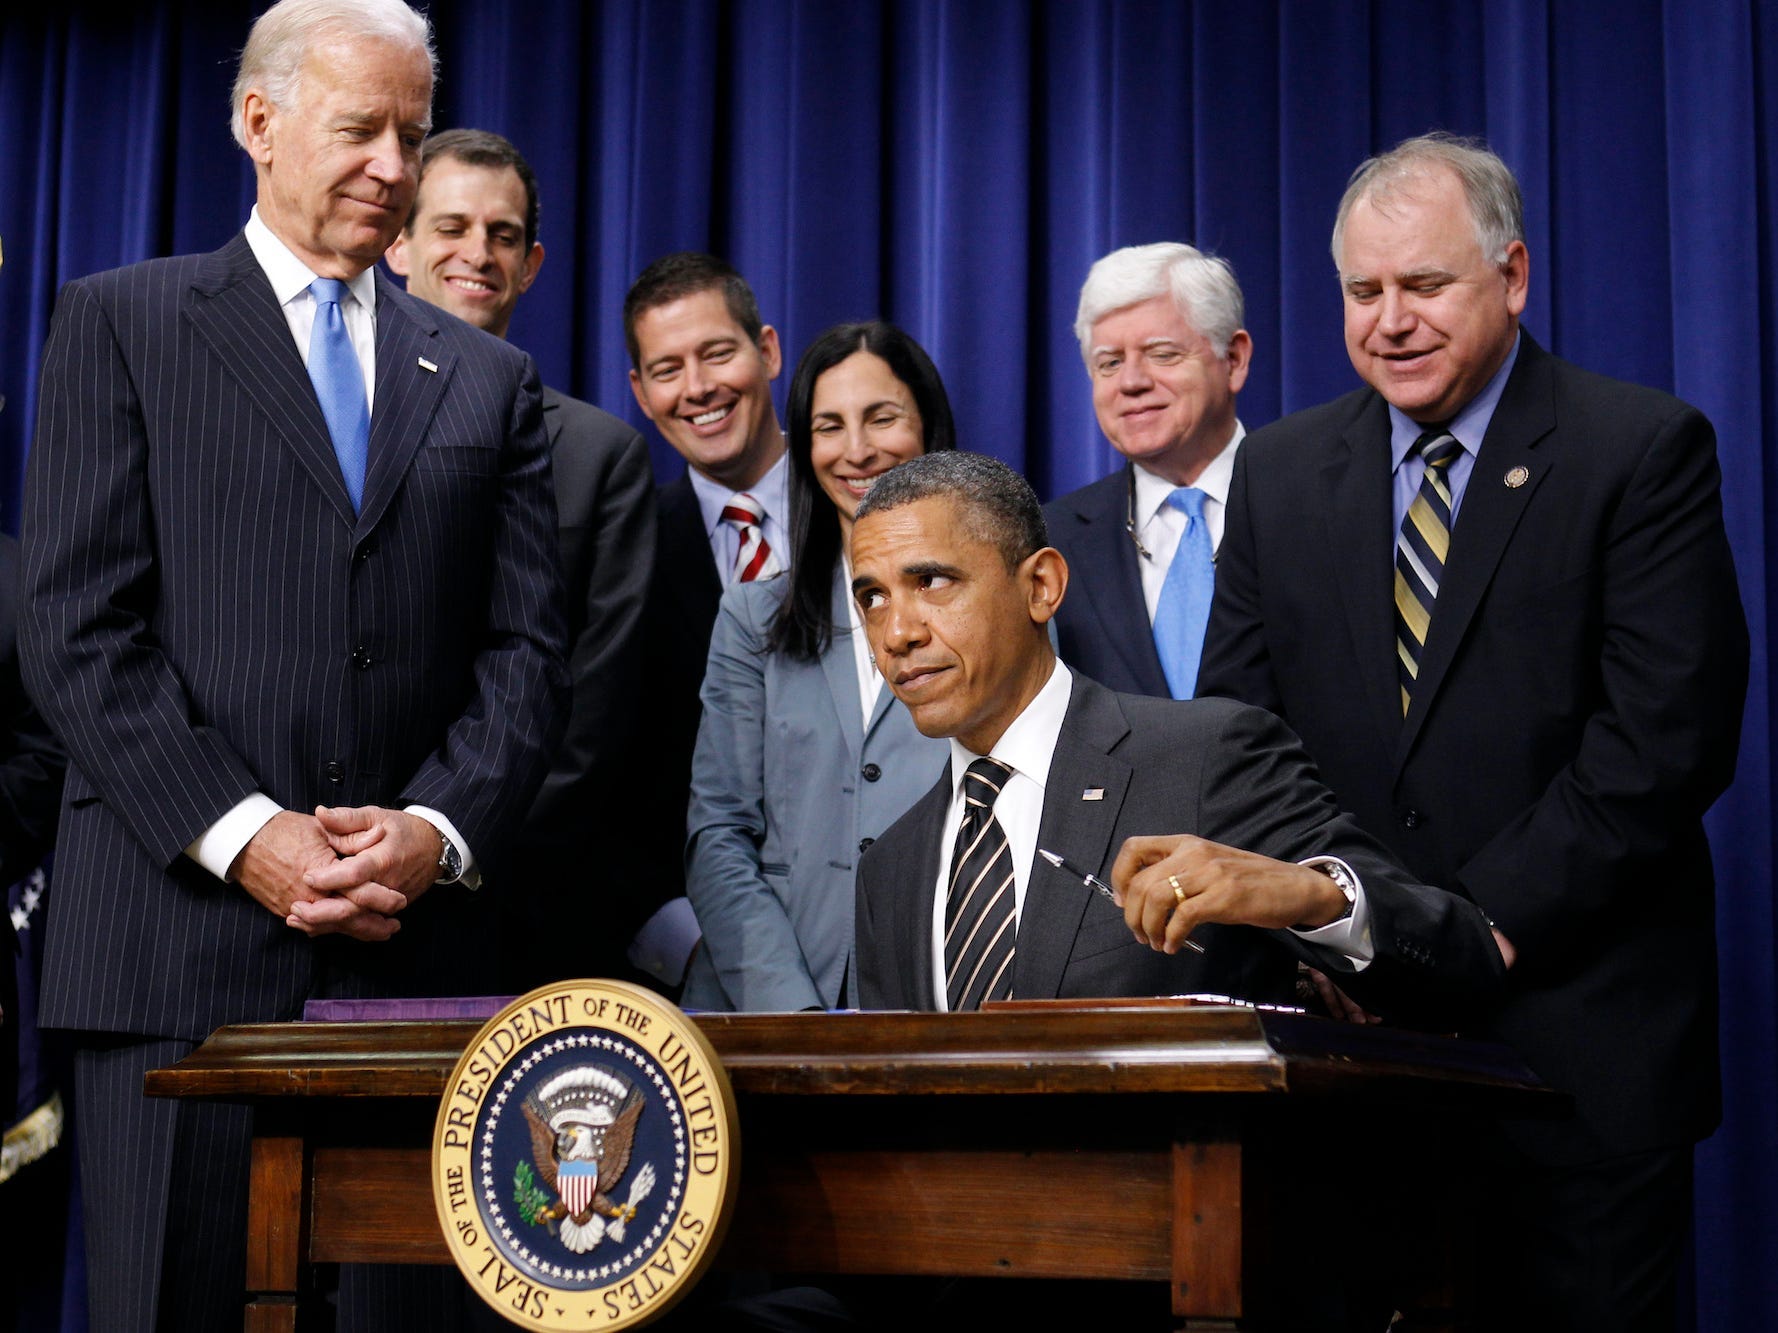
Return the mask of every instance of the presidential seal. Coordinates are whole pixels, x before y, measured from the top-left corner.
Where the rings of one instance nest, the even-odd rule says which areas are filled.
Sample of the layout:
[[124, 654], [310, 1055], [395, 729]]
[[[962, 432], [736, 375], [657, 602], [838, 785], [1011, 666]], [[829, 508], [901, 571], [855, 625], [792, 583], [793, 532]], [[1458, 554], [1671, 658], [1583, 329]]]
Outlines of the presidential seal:
[[454, 1070], [438, 1113], [432, 1148], [433, 1197], [454, 1261], [484, 1300], [516, 1325], [547, 1330], [616, 1330], [649, 1324], [695, 1284], [721, 1243], [738, 1178], [738, 1139], [734, 1100], [723, 1067], [699, 1029], [678, 1008], [639, 986], [589, 979], [548, 985], [510, 1003], [477, 1033]]

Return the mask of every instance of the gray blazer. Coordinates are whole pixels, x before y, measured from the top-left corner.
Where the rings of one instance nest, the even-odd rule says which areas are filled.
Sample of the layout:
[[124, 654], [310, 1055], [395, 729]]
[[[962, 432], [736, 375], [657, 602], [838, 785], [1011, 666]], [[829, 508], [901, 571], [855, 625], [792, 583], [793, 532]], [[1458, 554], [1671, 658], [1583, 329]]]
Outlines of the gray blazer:
[[780, 1012], [839, 1005], [846, 989], [854, 930], [854, 867], [861, 848], [881, 834], [932, 785], [948, 758], [947, 742], [921, 737], [904, 708], [883, 689], [866, 728], [863, 722], [846, 607], [843, 568], [836, 565], [833, 587], [834, 639], [818, 663], [803, 662], [764, 650], [770, 622], [788, 592], [789, 579], [733, 585], [725, 592], [715, 625], [702, 692], [703, 713], [694, 754], [686, 855], [687, 889], [703, 931], [703, 943], [687, 981], [684, 1002], [688, 1007]]

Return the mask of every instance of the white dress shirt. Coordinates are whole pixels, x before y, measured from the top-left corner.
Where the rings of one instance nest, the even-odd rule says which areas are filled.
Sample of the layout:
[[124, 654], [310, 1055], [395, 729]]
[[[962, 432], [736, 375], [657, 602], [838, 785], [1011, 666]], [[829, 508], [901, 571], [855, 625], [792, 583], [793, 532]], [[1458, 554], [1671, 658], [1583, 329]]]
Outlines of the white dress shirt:
[[757, 500], [765, 513], [761, 525], [764, 539], [778, 558], [780, 566], [787, 569], [790, 561], [789, 537], [784, 523], [787, 513], [787, 487], [788, 455], [783, 453], [754, 486], [738, 493], [691, 467], [688, 472], [722, 586], [725, 590], [733, 580], [741, 538], [739, 529], [722, 518], [722, 511], [734, 495], [744, 492]]
[[[1006, 835], [1013, 864], [1015, 899], [1015, 926], [1020, 919], [1037, 847], [1049, 769], [1072, 693], [1072, 675], [1059, 659], [1044, 686], [1002, 735], [988, 755], [1014, 769], [992, 810]], [[962, 786], [967, 767], [979, 757], [953, 738], [951, 744], [952, 796], [942, 833], [940, 870], [933, 892], [931, 945], [935, 1007], [948, 1012], [944, 946], [947, 897], [954, 846], [963, 811]], [[1359, 971], [1374, 957], [1365, 894], [1356, 874], [1339, 858], [1318, 856], [1303, 860], [1307, 867], [1333, 861], [1345, 869], [1359, 887], [1350, 915], [1322, 927], [1292, 931], [1301, 939], [1341, 954]]]
[[[835, 635], [849, 634], [858, 685], [863, 724], [867, 731], [885, 683], [874, 658], [856, 601], [849, 593], [846, 598], [847, 626], [833, 626]], [[842, 555], [842, 567], [845, 587], [849, 590], [853, 574], [848, 556]]]
[[[1161, 590], [1186, 524], [1186, 515], [1165, 501], [1178, 486], [1136, 463], [1134, 467], [1136, 535], [1150, 558], [1138, 558], [1148, 619], [1153, 624]], [[1239, 419], [1229, 442], [1206, 466], [1192, 485], [1205, 493], [1204, 515], [1213, 553], [1219, 549], [1225, 522], [1225, 515], [1236, 452], [1246, 432]]]
[[[316, 303], [307, 289], [317, 277], [263, 222], [255, 205], [243, 233], [280, 304], [303, 364], [307, 367]], [[257, 792], [245, 797], [198, 836], [185, 850], [186, 854], [219, 878], [227, 880], [228, 871], [244, 847], [282, 807], [263, 793]], [[376, 314], [375, 275], [370, 268], [347, 281], [348, 298], [341, 303], [347, 332], [362, 371], [369, 405], [374, 403]], [[480, 875], [467, 842], [445, 815], [426, 806], [405, 806], [406, 811], [428, 821], [457, 848], [462, 860], [462, 882], [472, 888], [479, 887]]]

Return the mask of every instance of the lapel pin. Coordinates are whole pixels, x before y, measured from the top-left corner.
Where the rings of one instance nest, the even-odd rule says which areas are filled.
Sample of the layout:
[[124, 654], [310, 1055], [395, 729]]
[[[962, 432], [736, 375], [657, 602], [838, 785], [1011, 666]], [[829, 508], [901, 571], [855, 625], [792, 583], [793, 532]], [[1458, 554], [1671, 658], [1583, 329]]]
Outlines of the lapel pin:
[[1081, 798], [1082, 801], [1103, 801], [1104, 791], [1103, 787], [1089, 787], [1084, 789]]
[[423, 357], [418, 357], [418, 363], [419, 367], [431, 373], [437, 373], [438, 367], [436, 364]]
[[1506, 487], [1516, 489], [1523, 486], [1529, 480], [1529, 470], [1523, 466], [1513, 466], [1505, 475], [1504, 479]]

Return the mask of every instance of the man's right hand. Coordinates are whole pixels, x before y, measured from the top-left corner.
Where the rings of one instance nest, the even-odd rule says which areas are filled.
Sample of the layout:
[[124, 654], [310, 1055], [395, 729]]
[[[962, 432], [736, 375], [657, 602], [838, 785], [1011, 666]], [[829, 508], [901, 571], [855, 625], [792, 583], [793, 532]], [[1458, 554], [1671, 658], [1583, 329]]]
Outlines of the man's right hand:
[[[307, 934], [340, 933], [365, 941], [385, 941], [401, 927], [394, 916], [408, 904], [403, 894], [379, 886], [367, 885], [333, 894], [319, 892], [304, 883], [304, 875], [332, 864], [338, 857], [316, 819], [312, 816], [284, 810], [264, 824], [237, 856], [229, 875], [259, 903]], [[329, 900], [321, 920], [305, 922], [291, 914], [295, 902], [316, 903]]]

